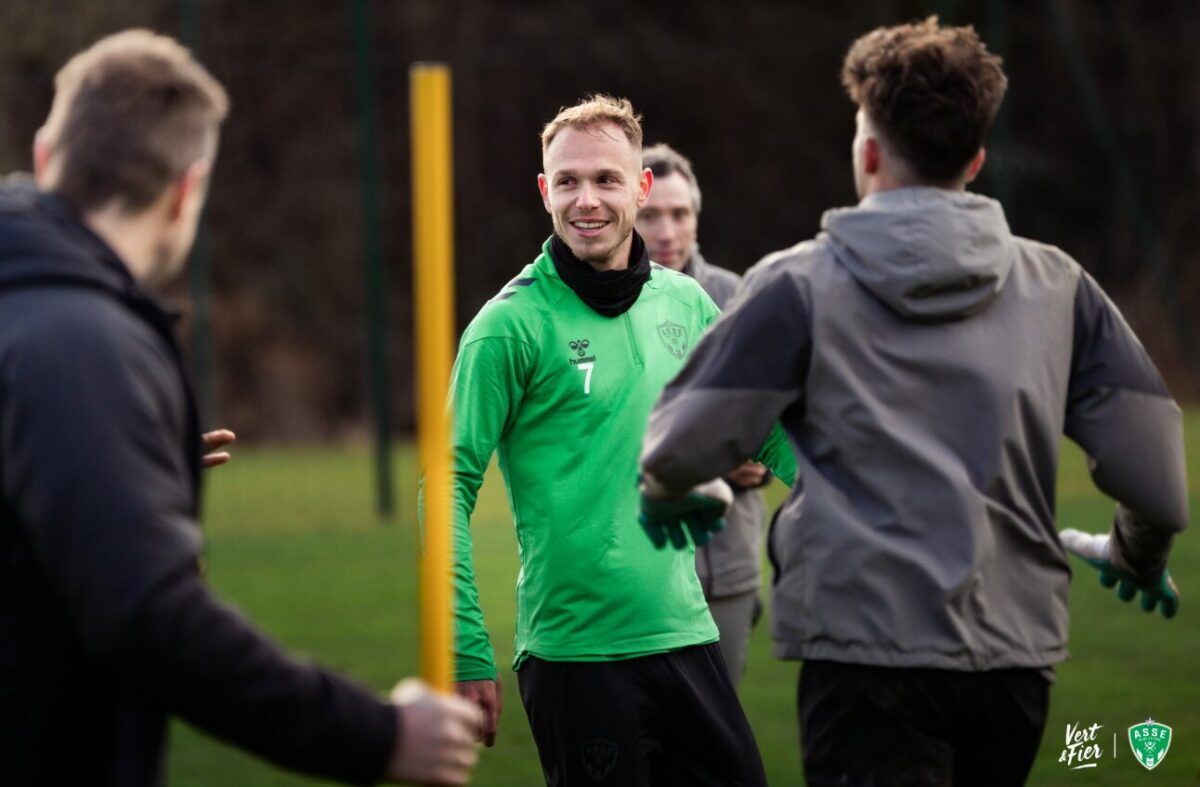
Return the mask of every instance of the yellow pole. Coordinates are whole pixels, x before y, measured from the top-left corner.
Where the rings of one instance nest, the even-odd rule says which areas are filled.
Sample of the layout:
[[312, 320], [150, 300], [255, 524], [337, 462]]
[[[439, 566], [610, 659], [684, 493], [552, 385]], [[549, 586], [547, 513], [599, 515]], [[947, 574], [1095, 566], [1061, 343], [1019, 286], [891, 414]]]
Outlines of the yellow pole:
[[451, 73], [446, 64], [418, 63], [410, 68], [410, 104], [412, 151], [414, 251], [414, 293], [417, 358], [417, 402], [419, 457], [424, 473], [424, 548], [420, 566], [421, 674], [433, 687], [444, 692], [452, 691], [452, 584], [451, 580], [452, 462], [450, 443], [451, 414], [446, 405], [453, 350], [453, 180], [451, 158]]

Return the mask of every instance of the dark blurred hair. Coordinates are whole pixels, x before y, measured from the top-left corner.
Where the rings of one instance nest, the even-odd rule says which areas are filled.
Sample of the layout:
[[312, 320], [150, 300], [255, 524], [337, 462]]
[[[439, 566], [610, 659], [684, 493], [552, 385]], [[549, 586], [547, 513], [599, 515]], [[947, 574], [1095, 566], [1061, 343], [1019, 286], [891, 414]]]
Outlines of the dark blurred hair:
[[98, 208], [116, 198], [126, 210], [136, 211], [149, 205], [195, 161], [215, 155], [218, 128], [228, 111], [228, 98], [222, 86], [174, 40], [143, 30], [130, 30], [107, 37], [72, 58], [57, 74], [55, 100], [42, 134], [62, 163], [50, 188], [82, 211]]
[[901, 157], [913, 167], [916, 175], [934, 184], [950, 181], [958, 176], [980, 148], [990, 130], [1007, 87], [1000, 57], [988, 52], [972, 27], [942, 27], [934, 15], [923, 21], [875, 30], [855, 40], [845, 59], [841, 79], [852, 100], [860, 106]]
[[675, 173], [680, 174], [688, 184], [689, 190], [692, 198], [694, 211], [699, 214], [701, 206], [701, 193], [689, 159], [665, 143], [661, 143], [642, 149], [642, 164], [644, 168], [649, 168], [656, 178], [663, 178]]

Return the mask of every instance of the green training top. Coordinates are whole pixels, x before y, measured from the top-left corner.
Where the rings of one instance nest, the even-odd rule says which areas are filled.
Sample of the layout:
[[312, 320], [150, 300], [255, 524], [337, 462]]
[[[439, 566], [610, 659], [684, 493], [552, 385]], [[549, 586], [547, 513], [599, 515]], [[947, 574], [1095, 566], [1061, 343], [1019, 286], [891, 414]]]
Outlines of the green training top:
[[694, 567], [694, 550], [655, 549], [638, 523], [637, 463], [649, 414], [666, 383], [677, 373], [692, 347], [718, 315], [718, 308], [693, 279], [655, 264], [634, 306], [618, 317], [604, 317], [587, 306], [557, 275], [547, 240], [540, 256], [481, 309], [462, 337], [451, 383], [454, 418], [454, 511], [457, 681], [495, 678], [496, 669], [475, 586], [469, 521], [492, 453], [497, 449], [516, 528], [521, 566], [518, 578], [514, 669], [530, 654], [550, 661], [602, 661], [638, 657], [718, 640]]

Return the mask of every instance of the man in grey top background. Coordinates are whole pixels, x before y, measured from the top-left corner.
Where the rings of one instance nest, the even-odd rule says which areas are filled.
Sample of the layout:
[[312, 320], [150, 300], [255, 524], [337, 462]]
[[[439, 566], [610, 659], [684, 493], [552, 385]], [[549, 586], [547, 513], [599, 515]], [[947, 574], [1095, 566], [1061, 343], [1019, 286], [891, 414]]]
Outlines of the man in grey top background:
[[[720, 633], [720, 648], [735, 687], [739, 683], [746, 666], [748, 639], [761, 611], [761, 573], [760, 542], [766, 505], [759, 489], [773, 478], [766, 466], [749, 460], [724, 476], [736, 495], [725, 518], [726, 526], [707, 544], [696, 548], [696, 569], [711, 613]], [[655, 178], [649, 199], [637, 214], [636, 229], [646, 241], [652, 261], [693, 277], [722, 310], [741, 283], [738, 274], [708, 263], [701, 254], [697, 242], [701, 193], [690, 161], [665, 143], [643, 149], [643, 166], [651, 170]]]
[[[820, 236], [768, 257], [749, 272], [734, 302], [701, 342], [652, 413], [642, 458], [643, 472], [662, 489], [684, 491], [737, 465], [779, 419], [795, 447], [799, 480], [768, 542], [780, 574], [772, 591], [772, 632], [778, 656], [804, 660], [797, 698], [806, 780], [811, 785], [1015, 785], [1027, 779], [1044, 729], [1053, 664], [1067, 658], [1069, 549], [1089, 560], [1124, 601], [1141, 592], [1143, 609], [1175, 615], [1179, 596], [1165, 568], [1172, 541], [1188, 519], [1181, 414], [1138, 339], [1093, 279], [1064, 251], [1011, 234], [999, 202], [965, 191], [985, 162], [984, 142], [1008, 85], [999, 58], [988, 52], [971, 28], [941, 27], [934, 19], [871, 32], [850, 47], [841, 78], [858, 109], [852, 155], [859, 205], [825, 213]], [[1063, 433], [1085, 449], [1095, 484], [1119, 503], [1107, 536], [1055, 531], [1055, 482]]]

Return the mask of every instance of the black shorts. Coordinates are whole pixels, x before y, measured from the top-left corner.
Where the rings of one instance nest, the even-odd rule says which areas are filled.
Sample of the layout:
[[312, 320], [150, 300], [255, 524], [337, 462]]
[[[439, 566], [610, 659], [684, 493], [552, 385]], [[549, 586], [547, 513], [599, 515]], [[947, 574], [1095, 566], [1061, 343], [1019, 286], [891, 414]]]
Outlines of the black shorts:
[[1049, 682], [1039, 669], [1006, 669], [982, 672], [877, 667], [821, 661], [806, 661], [799, 680], [798, 703], [805, 776], [809, 787], [843, 786], [848, 787], [1016, 787], [1025, 783], [1039, 746], [1047, 715]]
[[700, 786], [710, 785], [760, 787], [766, 779], [757, 745], [726, 671], [717, 643], [657, 655], [611, 662], [552, 662], [530, 657], [517, 673], [520, 691], [537, 746], [547, 785], [555, 787], [604, 784], [623, 787]]

